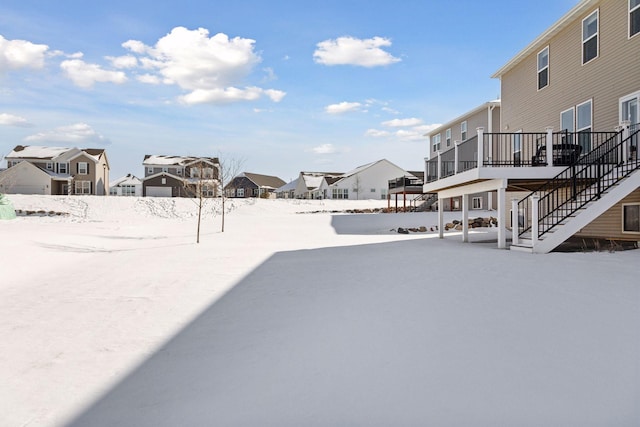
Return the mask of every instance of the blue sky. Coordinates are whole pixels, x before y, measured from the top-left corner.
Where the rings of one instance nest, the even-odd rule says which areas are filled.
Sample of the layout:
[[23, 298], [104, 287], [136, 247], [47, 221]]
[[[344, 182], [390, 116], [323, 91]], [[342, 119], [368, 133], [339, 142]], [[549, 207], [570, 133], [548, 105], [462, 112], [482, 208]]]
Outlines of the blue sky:
[[128, 173], [143, 176], [142, 162], [144, 154], [215, 156], [242, 161], [244, 171], [278, 176], [288, 182], [304, 170], [342, 172], [384, 158], [407, 170], [421, 170], [429, 149], [424, 135], [432, 126], [443, 123], [499, 96], [499, 82], [489, 76], [575, 5], [578, 0], [541, 0], [533, 2], [459, 0], [335, 1], [194, 1], [184, 2], [111, 0], [106, 2], [5, 0], [0, 5], [0, 155], [7, 155], [17, 144], [107, 149], [112, 180]]

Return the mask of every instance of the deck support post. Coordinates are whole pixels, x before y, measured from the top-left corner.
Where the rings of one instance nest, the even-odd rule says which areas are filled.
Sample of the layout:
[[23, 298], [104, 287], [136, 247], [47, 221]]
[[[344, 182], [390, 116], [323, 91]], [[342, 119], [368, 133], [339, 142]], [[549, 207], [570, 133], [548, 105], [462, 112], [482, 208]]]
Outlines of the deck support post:
[[442, 167], [441, 156], [442, 152], [440, 151], [441, 150], [437, 151], [437, 178], [438, 180], [442, 178]]
[[537, 194], [532, 197], [532, 205], [531, 209], [532, 215], [531, 232], [532, 242], [532, 246], [535, 247], [538, 241], [539, 231], [539, 205], [538, 203], [540, 198]]
[[506, 188], [497, 188], [498, 216], [498, 249], [505, 249], [506, 247]]
[[[631, 122], [627, 120], [622, 121], [619, 128], [616, 128], [616, 131], [622, 132], [621, 137], [623, 141], [628, 139], [630, 135], [630, 126]], [[622, 161], [626, 163], [626, 162], [630, 160], [631, 155], [630, 146], [630, 141], [629, 144], [622, 144]]]
[[516, 246], [519, 242], [519, 221], [518, 202], [518, 198], [512, 198], [512, 210], [511, 214], [512, 230], [512, 244]]
[[457, 140], [454, 143], [454, 174], [458, 174], [459, 170], [459, 146], [461, 143], [461, 141]]
[[546, 158], [547, 166], [553, 167], [553, 127], [547, 127], [546, 130], [547, 133], [546, 138]]
[[465, 243], [469, 241], [468, 235], [469, 227], [469, 194], [462, 194], [462, 233], [463, 239], [462, 239]]
[[483, 165], [483, 159], [484, 155], [483, 150], [484, 146], [483, 142], [484, 128], [482, 127], [478, 127], [477, 130], [477, 167], [482, 169]]
[[438, 196], [438, 202], [437, 200], [438, 208], [438, 226], [439, 238], [442, 239], [444, 238], [444, 214], [440, 197], [439, 193]]

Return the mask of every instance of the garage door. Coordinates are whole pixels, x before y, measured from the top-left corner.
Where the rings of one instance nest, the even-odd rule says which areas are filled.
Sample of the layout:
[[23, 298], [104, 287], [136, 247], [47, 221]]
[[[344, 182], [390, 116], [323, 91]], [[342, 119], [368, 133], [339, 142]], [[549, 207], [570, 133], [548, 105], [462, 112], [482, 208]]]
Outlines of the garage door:
[[170, 187], [159, 187], [149, 186], [147, 187], [146, 188], [146, 196], [149, 197], [171, 197], [172, 195], [172, 188]]

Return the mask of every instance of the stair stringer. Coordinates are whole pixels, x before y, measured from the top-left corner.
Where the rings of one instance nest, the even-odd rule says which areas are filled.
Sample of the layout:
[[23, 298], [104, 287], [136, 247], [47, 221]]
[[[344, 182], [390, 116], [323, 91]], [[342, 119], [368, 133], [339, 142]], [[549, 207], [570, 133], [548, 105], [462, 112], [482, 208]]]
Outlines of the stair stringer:
[[539, 240], [532, 248], [534, 253], [548, 253], [586, 226], [628, 195], [640, 187], [640, 168], [623, 179], [617, 184], [604, 193], [601, 198], [588, 204], [583, 208], [576, 212], [575, 216], [568, 218], [557, 227], [552, 232], [546, 233], [543, 240]]

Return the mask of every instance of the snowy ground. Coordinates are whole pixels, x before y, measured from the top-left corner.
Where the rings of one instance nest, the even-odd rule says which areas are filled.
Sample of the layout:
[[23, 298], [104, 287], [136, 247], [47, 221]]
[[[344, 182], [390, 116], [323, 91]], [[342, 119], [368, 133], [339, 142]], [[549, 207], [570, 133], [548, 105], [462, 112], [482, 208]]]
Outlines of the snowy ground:
[[390, 230], [400, 227], [436, 226], [436, 214], [374, 214], [298, 213], [384, 206], [384, 202], [292, 201], [274, 200], [234, 201], [221, 234], [218, 207], [207, 206], [200, 244], [195, 244], [196, 209], [191, 200], [81, 197], [9, 196], [16, 209], [67, 212], [69, 216], [30, 216], [0, 223], [0, 426], [422, 426], [640, 426], [640, 251], [535, 255], [496, 249], [494, 228], [472, 233], [473, 244], [463, 244], [457, 232], [440, 241], [435, 232], [402, 235]]

